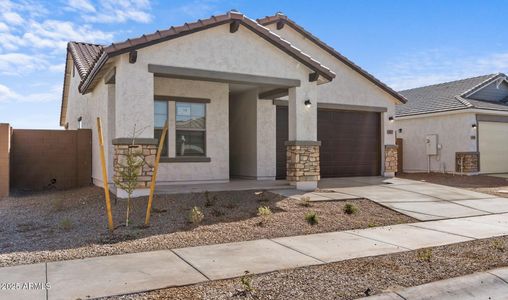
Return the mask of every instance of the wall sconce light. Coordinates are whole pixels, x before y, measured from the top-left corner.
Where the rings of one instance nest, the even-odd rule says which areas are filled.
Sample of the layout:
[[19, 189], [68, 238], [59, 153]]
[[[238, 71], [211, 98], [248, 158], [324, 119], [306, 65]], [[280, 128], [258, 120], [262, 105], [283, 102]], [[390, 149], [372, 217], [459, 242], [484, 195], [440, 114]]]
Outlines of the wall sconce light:
[[310, 108], [311, 107], [311, 103], [310, 99], [306, 99], [304, 103], [307, 108]]
[[400, 127], [398, 130], [399, 133], [402, 133], [403, 131], [402, 127], [401, 129]]
[[387, 119], [391, 122], [389, 123], [393, 123], [394, 122], [394, 118], [395, 117], [391, 116]]
[[473, 130], [476, 130], [477, 126], [477, 124], [472, 124], [472, 126], [471, 126]]

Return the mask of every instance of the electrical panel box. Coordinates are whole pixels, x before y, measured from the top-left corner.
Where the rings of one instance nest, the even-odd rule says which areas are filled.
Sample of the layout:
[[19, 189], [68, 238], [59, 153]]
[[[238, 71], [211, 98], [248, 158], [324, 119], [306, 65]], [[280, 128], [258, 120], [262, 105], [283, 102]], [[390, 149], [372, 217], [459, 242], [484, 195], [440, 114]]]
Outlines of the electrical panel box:
[[431, 134], [433, 135], [427, 135], [425, 139], [426, 150], [426, 154], [429, 155], [437, 155], [438, 151], [437, 135], [435, 134]]

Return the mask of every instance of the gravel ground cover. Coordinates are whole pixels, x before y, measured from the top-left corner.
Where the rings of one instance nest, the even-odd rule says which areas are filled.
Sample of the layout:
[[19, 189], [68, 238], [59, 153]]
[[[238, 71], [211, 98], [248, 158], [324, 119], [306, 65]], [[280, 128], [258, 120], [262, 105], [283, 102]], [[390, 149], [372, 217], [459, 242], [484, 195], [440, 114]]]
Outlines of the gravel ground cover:
[[[346, 201], [357, 207], [357, 212], [350, 215], [343, 212], [345, 201], [338, 201], [311, 203], [309, 208], [297, 200], [290, 199], [268, 192], [257, 194], [253, 191], [218, 192], [171, 195], [157, 195], [154, 201], [154, 208], [150, 227], [143, 228], [147, 197], [134, 198], [130, 227], [119, 226], [112, 235], [108, 233], [105, 213], [103, 191], [95, 186], [78, 189], [8, 197], [0, 200], [0, 267], [5, 266], [147, 251], [258, 239], [354, 229], [403, 223], [415, 222], [414, 219], [398, 213], [365, 199]], [[125, 221], [126, 202], [121, 200], [113, 206], [115, 225]], [[189, 222], [189, 213], [194, 206], [199, 207], [205, 215], [201, 224], [196, 225]], [[315, 211], [318, 217], [318, 224], [312, 226], [308, 224], [304, 217], [308, 211]], [[263, 217], [257, 215], [259, 206], [268, 206], [273, 214]]]
[[460, 188], [464, 188], [478, 192], [486, 193], [501, 197], [508, 197], [508, 193], [503, 193], [499, 191], [508, 191], [508, 179], [484, 175], [472, 176], [465, 176], [449, 174], [435, 173], [403, 173], [401, 174], [397, 174], [397, 177], [439, 184], [451, 186]]
[[137, 300], [160, 299], [354, 299], [399, 288], [419, 285], [430, 282], [464, 275], [495, 268], [508, 266], [508, 237], [499, 237], [419, 250], [373, 257], [355, 259], [331, 264], [294, 269], [244, 277], [243, 282], [249, 282], [254, 291], [249, 292], [246, 284], [241, 284], [242, 278], [217, 281], [182, 287], [172, 288], [137, 294], [106, 298], [107, 299]]

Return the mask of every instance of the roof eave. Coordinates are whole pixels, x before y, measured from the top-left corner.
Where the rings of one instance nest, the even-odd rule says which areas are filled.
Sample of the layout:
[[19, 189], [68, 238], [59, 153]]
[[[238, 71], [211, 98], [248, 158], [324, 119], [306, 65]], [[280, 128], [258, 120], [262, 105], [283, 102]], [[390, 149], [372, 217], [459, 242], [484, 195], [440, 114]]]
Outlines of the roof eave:
[[407, 103], [407, 98], [397, 92], [363, 69], [341, 54], [333, 48], [322, 41], [309, 32], [292, 20], [286, 16], [282, 14], [277, 14], [277, 15], [256, 20], [263, 26], [274, 24], [282, 20], [286, 26], [286, 24], [304, 36], [352, 69], [356, 71], [380, 88], [395, 98], [403, 104]]

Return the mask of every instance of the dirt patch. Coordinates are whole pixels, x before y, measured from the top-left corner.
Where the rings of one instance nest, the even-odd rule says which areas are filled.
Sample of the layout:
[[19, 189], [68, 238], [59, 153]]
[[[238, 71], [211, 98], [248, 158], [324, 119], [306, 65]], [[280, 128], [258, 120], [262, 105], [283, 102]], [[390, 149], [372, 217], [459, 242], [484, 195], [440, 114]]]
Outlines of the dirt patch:
[[[120, 200], [113, 207], [115, 225], [119, 226], [113, 234], [108, 234], [103, 192], [100, 188], [89, 187], [70, 191], [50, 192], [26, 196], [9, 197], [0, 201], [0, 266], [4, 266], [146, 251], [287, 236], [354, 229], [403, 223], [416, 222], [412, 218], [405, 216], [365, 199], [347, 201], [357, 208], [356, 213], [350, 215], [343, 212], [345, 201], [338, 201], [311, 203], [310, 207], [304, 206], [297, 200], [290, 199], [268, 192], [257, 194], [253, 191], [218, 192], [171, 195], [157, 195], [154, 201], [154, 208], [150, 227], [143, 228], [147, 197], [134, 198], [130, 227], [120, 226], [125, 219], [126, 201]], [[195, 205], [205, 214], [201, 224], [190, 224], [188, 215]], [[308, 224], [305, 218], [306, 212], [316, 212], [319, 222], [314, 225]], [[257, 216], [259, 206], [267, 206], [273, 214], [262, 216]]]
[[508, 197], [508, 193], [503, 193], [498, 191], [508, 191], [508, 178], [503, 178], [483, 175], [471, 176], [465, 176], [449, 174], [435, 173], [403, 173], [401, 174], [397, 174], [397, 177], [408, 179], [433, 183], [472, 190], [478, 192], [486, 193], [501, 197]]
[[255, 292], [245, 292], [245, 287], [240, 278], [212, 282], [183, 287], [166, 289], [145, 293], [107, 298], [108, 299], [214, 299], [354, 299], [399, 288], [419, 285], [430, 282], [464, 275], [500, 267], [508, 266], [508, 237], [499, 237], [432, 248], [374, 257], [362, 258], [319, 266], [314, 266], [250, 276], [250, 282]]

